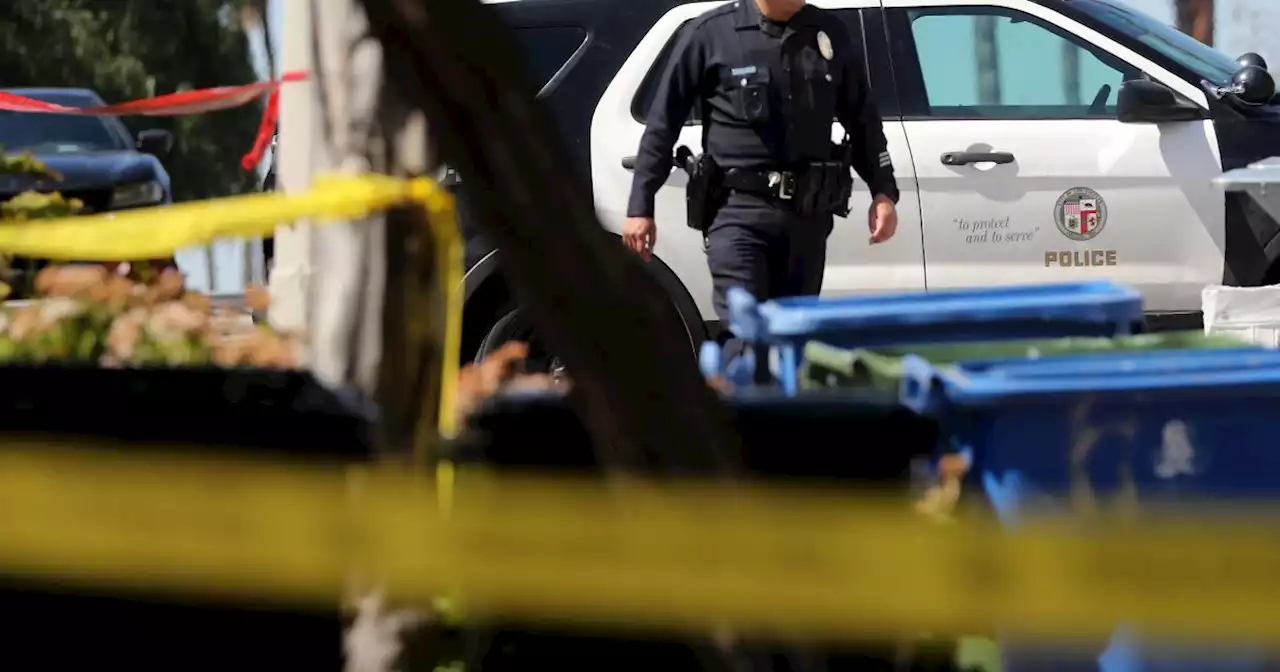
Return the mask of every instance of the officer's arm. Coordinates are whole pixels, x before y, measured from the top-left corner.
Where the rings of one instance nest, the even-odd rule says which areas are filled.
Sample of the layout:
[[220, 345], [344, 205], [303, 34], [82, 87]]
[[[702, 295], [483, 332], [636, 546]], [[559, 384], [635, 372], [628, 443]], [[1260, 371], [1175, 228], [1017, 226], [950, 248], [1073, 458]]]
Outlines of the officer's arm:
[[[873, 98], [860, 60], [847, 55], [843, 60], [843, 70], [836, 108], [837, 117], [853, 141], [852, 163], [854, 169], [874, 195], [883, 195], [897, 203], [899, 194], [880, 115]], [[850, 40], [842, 40], [843, 44], [851, 44]]]
[[654, 99], [647, 117], [645, 130], [636, 155], [632, 188], [628, 206], [627, 217], [653, 217], [655, 196], [670, 174], [674, 145], [694, 103], [698, 101], [707, 60], [706, 39], [699, 36], [701, 25], [691, 25], [683, 34], [674, 49], [672, 59]]

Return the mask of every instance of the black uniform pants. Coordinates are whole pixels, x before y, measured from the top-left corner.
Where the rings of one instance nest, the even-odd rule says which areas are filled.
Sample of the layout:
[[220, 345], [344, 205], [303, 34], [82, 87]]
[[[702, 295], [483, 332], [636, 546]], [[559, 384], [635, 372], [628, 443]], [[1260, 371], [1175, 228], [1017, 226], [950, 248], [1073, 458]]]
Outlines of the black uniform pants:
[[[790, 203], [742, 192], [733, 192], [718, 212], [707, 234], [707, 259], [713, 282], [713, 301], [716, 314], [727, 329], [728, 323], [726, 296], [729, 286], [743, 287], [759, 301], [792, 296], [817, 295], [821, 289], [824, 271], [827, 239], [833, 227], [833, 215], [803, 216], [796, 213]], [[725, 342], [725, 362], [740, 354], [743, 346], [735, 338]]]

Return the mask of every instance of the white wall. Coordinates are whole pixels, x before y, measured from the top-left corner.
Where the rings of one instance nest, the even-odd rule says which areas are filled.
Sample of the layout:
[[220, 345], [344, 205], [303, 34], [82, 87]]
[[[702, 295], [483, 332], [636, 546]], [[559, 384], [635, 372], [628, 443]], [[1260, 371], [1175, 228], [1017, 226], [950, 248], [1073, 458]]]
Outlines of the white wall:
[[[1273, 72], [1280, 72], [1280, 0], [1215, 0], [1215, 47], [1234, 57], [1250, 51], [1259, 53], [1268, 60]], [[1175, 21], [1173, 0], [1127, 0], [1128, 4], [1171, 25]]]
[[1127, 4], [1156, 18], [1168, 24], [1173, 24], [1175, 19], [1172, 0], [1127, 0]]
[[1215, 46], [1234, 57], [1253, 50], [1266, 58], [1272, 72], [1280, 72], [1280, 0], [1217, 0], [1215, 10]]

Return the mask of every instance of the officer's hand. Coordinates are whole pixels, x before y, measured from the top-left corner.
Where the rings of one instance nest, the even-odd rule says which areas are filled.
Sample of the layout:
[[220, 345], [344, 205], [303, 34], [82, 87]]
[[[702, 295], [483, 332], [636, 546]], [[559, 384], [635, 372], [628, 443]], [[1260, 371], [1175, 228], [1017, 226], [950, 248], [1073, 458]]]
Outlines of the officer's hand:
[[632, 250], [641, 256], [644, 260], [648, 261], [656, 241], [656, 226], [653, 217], [628, 217], [623, 226], [622, 235], [624, 243]]
[[898, 221], [895, 204], [886, 196], [876, 196], [869, 209], [868, 218], [868, 224], [870, 232], [870, 243], [875, 244], [887, 241], [895, 234]]

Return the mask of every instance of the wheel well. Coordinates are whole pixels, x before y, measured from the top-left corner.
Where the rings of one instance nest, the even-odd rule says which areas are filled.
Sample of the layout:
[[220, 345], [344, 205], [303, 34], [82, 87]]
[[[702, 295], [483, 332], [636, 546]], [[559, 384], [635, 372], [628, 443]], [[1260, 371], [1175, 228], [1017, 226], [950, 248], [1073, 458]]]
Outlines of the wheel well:
[[484, 338], [496, 320], [516, 303], [510, 289], [501, 273], [493, 273], [483, 280], [480, 285], [471, 295], [464, 306], [461, 351], [461, 357], [464, 362], [473, 360]]
[[[462, 362], [471, 361], [492, 325], [498, 319], [515, 305], [514, 295], [501, 272], [491, 272], [469, 296], [464, 307], [461, 352]], [[666, 264], [655, 258], [650, 264], [654, 275], [671, 299], [683, 321], [695, 348], [708, 337], [707, 329], [692, 298], [677, 276]]]

